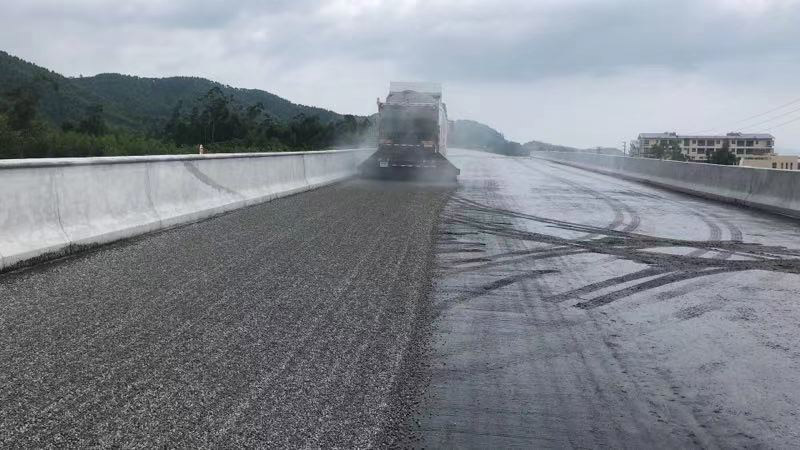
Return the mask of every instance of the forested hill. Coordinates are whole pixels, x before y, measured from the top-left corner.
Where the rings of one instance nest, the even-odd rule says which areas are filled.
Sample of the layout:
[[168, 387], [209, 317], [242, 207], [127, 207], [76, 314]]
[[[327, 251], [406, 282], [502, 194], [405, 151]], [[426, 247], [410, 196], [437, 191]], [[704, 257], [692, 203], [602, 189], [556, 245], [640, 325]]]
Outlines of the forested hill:
[[93, 94], [104, 104], [117, 105], [136, 123], [142, 123], [151, 120], [161, 124], [167, 120], [178, 103], [188, 105], [206, 94], [213, 88], [220, 88], [225, 96], [232, 98], [234, 105], [241, 106], [245, 109], [260, 103], [265, 113], [278, 120], [288, 121], [301, 114], [318, 117], [323, 124], [342, 118], [339, 114], [320, 108], [296, 104], [278, 96], [262, 90], [235, 88], [197, 77], [144, 78], [117, 74], [100, 74], [92, 77], [74, 78], [70, 80], [78, 86]]
[[467, 148], [514, 156], [524, 156], [529, 154], [529, 150], [522, 147], [519, 143], [506, 140], [503, 134], [487, 125], [471, 120], [457, 120], [452, 123], [448, 139], [448, 145], [454, 147]]
[[[69, 78], [16, 57], [0, 50], [0, 85], [5, 93], [16, 89], [34, 86], [39, 97], [38, 110], [41, 117], [58, 126], [65, 122], [78, 122], [84, 117], [88, 108], [101, 104], [104, 118], [110, 126], [143, 132], [158, 130], [169, 119], [178, 104], [190, 105], [216, 87], [226, 96], [231, 98], [235, 106], [240, 106], [244, 109], [261, 103], [265, 114], [282, 121], [288, 121], [301, 114], [318, 117], [323, 124], [342, 118], [339, 114], [325, 109], [296, 104], [268, 92], [254, 89], [238, 89], [198, 77], [145, 78], [118, 74], [102, 74], [89, 77]], [[8, 98], [0, 98], [0, 107], [7, 106]]]
[[[67, 77], [0, 51], [0, 158], [102, 156], [195, 153], [201, 143], [210, 152], [315, 150], [338, 147], [373, 146], [377, 140], [375, 117], [344, 115], [320, 108], [296, 104], [265, 91], [235, 88], [197, 77], [146, 78], [116, 74], [104, 74], [88, 77]], [[450, 136], [451, 145], [510, 155], [523, 155], [529, 152], [519, 144], [508, 141], [496, 130], [474, 121], [455, 121]]]
[[607, 147], [598, 147], [587, 149], [581, 149], [573, 147], [551, 144], [539, 141], [531, 141], [524, 144], [524, 147], [532, 151], [545, 151], [568, 152], [574, 152], [593, 153], [610, 155], [615, 156], [623, 156], [623, 153], [619, 149]]
[[[0, 50], [0, 96], [0, 112], [8, 109], [13, 101], [11, 93], [35, 90], [38, 97], [38, 112], [54, 123], [59, 124], [64, 120], [80, 117], [90, 105], [97, 103], [100, 99], [73, 83], [67, 78], [59, 74], [20, 59]], [[111, 115], [111, 107], [107, 111]]]

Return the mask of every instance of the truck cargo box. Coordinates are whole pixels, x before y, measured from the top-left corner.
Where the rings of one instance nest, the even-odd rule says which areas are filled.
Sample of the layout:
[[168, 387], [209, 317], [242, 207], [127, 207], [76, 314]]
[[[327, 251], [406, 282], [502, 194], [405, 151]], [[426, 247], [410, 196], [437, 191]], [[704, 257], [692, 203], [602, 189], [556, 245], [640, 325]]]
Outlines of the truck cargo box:
[[378, 150], [359, 167], [362, 175], [370, 177], [387, 178], [404, 178], [449, 181], [455, 181], [461, 171], [446, 159], [447, 147], [447, 136], [449, 127], [446, 106], [442, 101], [441, 87], [438, 83], [392, 82], [385, 102], [378, 101]]

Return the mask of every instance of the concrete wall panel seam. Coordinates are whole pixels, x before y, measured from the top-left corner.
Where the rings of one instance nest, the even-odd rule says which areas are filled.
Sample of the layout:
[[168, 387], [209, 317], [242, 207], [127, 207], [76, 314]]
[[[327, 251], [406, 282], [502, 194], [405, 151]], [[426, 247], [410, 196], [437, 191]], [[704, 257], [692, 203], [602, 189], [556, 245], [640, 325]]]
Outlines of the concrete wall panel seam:
[[[51, 172], [51, 182], [50, 184], [52, 192], [50, 199], [53, 201], [53, 207], [56, 214], [57, 222], [67, 246], [71, 245], [71, 241], [64, 227], [63, 222], [60, 203], [61, 197], [60, 187], [63, 183], [63, 168], [59, 168]], [[60, 183], [55, 180], [59, 179]]]
[[158, 228], [161, 228], [162, 219], [157, 210], [153, 201], [151, 177], [152, 165], [147, 163], [144, 165], [145, 183], [144, 181], [145, 191], [145, 197], [149, 207], [152, 213], [156, 218], [158, 222]]
[[305, 185], [310, 185], [310, 184], [307, 173], [308, 173], [307, 165], [307, 155], [303, 155], [303, 166], [302, 164], [303, 171], [303, 178]]

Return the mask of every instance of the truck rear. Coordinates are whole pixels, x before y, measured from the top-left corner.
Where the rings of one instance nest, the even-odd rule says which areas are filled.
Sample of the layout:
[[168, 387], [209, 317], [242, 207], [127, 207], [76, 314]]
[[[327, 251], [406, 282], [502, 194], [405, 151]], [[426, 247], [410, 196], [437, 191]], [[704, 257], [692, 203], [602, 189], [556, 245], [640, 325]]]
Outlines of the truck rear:
[[403, 178], [439, 181], [455, 181], [461, 171], [445, 158], [447, 150], [447, 133], [449, 128], [446, 107], [441, 98], [441, 86], [433, 83], [403, 83], [393, 82], [390, 86], [390, 91], [385, 103], [378, 101], [379, 116], [378, 121], [378, 150], [359, 167], [363, 176], [382, 178]]

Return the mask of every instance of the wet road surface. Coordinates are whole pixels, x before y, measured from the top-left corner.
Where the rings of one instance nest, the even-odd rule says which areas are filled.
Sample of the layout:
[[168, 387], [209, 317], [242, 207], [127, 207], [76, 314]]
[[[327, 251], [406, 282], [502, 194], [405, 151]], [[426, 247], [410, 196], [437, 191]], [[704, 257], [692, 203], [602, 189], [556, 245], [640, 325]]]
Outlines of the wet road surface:
[[458, 189], [354, 180], [0, 276], [0, 447], [85, 446], [164, 447], [365, 447], [406, 445], [487, 448], [620, 447], [790, 447], [800, 440], [800, 367], [800, 229], [798, 222], [661, 190], [541, 160], [455, 150], [449, 156], [463, 171]]
[[415, 374], [422, 359], [417, 355], [429, 317], [426, 295], [430, 287], [434, 227], [448, 194], [447, 189], [357, 180], [281, 199], [188, 226], [162, 232], [29, 269], [0, 275], [0, 448], [112, 446], [116, 447], [364, 447], [390, 444], [401, 437], [417, 384]]
[[430, 383], [416, 428], [425, 447], [527, 448], [791, 447], [800, 441], [800, 232], [799, 222], [654, 188], [533, 158], [510, 158], [467, 151], [452, 151], [449, 158], [462, 169], [461, 184], [444, 210], [439, 231], [434, 305], [436, 316]]

